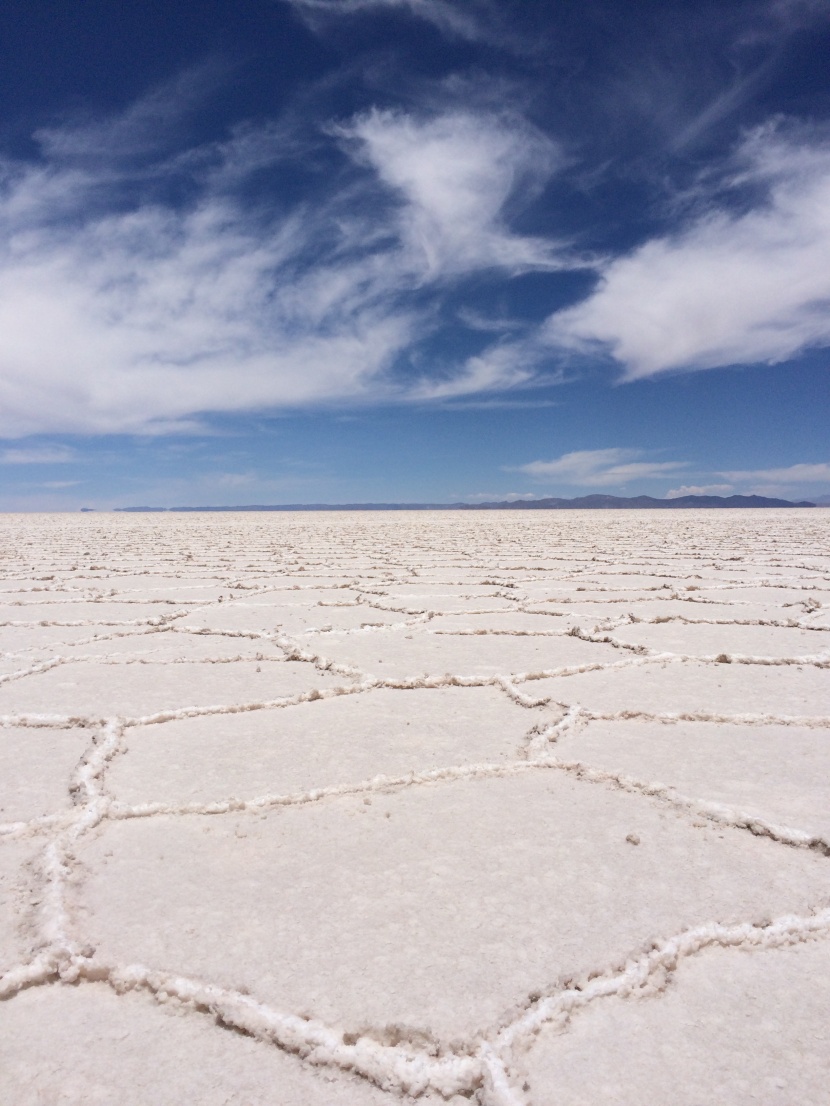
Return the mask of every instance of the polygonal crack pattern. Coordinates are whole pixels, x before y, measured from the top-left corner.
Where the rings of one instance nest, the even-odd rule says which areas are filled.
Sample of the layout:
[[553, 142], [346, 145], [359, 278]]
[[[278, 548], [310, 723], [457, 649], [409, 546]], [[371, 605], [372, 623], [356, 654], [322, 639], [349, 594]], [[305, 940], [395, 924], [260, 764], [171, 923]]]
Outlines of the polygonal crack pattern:
[[821, 1102], [830, 1074], [826, 1027], [830, 849], [830, 512], [784, 511], [4, 516], [0, 568], [0, 1097], [3, 1101], [273, 1103], [369, 1106], [402, 1101], [508, 1106], [653, 1101]]

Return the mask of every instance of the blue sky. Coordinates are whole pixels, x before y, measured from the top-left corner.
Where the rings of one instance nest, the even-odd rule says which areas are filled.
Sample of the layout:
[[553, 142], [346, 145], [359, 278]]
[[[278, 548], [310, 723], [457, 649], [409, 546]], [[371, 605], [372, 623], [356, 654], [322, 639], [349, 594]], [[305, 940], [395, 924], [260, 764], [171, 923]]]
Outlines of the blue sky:
[[546, 0], [137, 0], [127, 5], [6, 0], [0, 23], [0, 510], [76, 510], [81, 506], [467, 500], [588, 494], [755, 493], [814, 499], [830, 494], [830, 10], [826, 0], [598, 0], [553, 4]]

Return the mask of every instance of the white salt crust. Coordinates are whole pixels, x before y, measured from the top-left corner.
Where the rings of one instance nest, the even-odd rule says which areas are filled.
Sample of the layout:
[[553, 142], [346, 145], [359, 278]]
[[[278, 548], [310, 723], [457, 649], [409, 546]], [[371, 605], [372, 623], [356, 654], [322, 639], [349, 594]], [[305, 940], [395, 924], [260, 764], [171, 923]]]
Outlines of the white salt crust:
[[[728, 1024], [745, 1001], [781, 1005], [794, 1042], [812, 1031], [815, 1001], [799, 1002], [805, 964], [830, 936], [824, 781], [815, 776], [829, 737], [830, 514], [794, 511], [585, 514], [5, 517], [0, 574], [0, 747], [14, 769], [0, 778], [0, 883], [0, 995], [2, 1099], [70, 1101], [126, 1101], [181, 1101], [183, 1084], [199, 1101], [271, 1103], [278, 1079], [281, 1103], [437, 1101], [507, 1104], [654, 1100], [702, 1070], [694, 1050], [674, 1047], [690, 1016], [706, 1007]], [[792, 1077], [788, 1057], [763, 1046], [759, 1064], [738, 1064], [748, 1045], [720, 1034], [716, 1071], [736, 1089], [729, 1101], [792, 1101], [766, 1093]], [[825, 1048], [798, 1075], [797, 1100], [818, 1101], [829, 1075]], [[649, 1034], [676, 1067], [638, 1065], [628, 1043]], [[591, 1069], [579, 1049], [600, 1014], [596, 1039], [612, 1059]], [[688, 732], [687, 752], [660, 737]], [[654, 1026], [638, 1035], [637, 1020], [648, 1007]], [[607, 1099], [608, 1073], [616, 1071], [618, 1098]]]

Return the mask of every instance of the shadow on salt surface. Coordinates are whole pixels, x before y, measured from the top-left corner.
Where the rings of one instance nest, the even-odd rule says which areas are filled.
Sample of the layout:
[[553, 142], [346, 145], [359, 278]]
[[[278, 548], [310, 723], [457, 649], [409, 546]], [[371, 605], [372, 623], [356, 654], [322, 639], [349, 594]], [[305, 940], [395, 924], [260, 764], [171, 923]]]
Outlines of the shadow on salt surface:
[[156, 712], [189, 707], [267, 701], [349, 682], [345, 677], [333, 678], [306, 663], [294, 662], [273, 663], [250, 660], [223, 664], [188, 662], [179, 664], [124, 662], [112, 664], [80, 661], [66, 664], [0, 686], [0, 714], [30, 712], [34, 704], [39, 713], [55, 713], [75, 717], [101, 718], [111, 716], [145, 717]]
[[621, 721], [596, 721], [565, 733], [550, 751], [564, 760], [579, 760], [598, 768], [644, 780], [658, 780], [686, 796], [726, 805], [769, 821], [817, 834], [830, 841], [830, 728], [808, 728], [795, 725], [731, 725], [727, 723], [683, 722], [664, 724], [633, 719]]
[[369, 779], [381, 774], [395, 776], [457, 764], [491, 762], [515, 758], [525, 735], [535, 723], [557, 718], [561, 712], [530, 711], [513, 703], [497, 688], [486, 687], [374, 691], [271, 710], [187, 719], [129, 730], [129, 753], [114, 762], [108, 773], [108, 790], [120, 801], [131, 804], [151, 802], [181, 803], [294, 792]]
[[531, 992], [567, 973], [580, 974], [617, 962], [649, 938], [715, 919], [729, 922], [788, 911], [804, 912], [826, 889], [827, 860], [725, 827], [696, 828], [675, 813], [636, 796], [580, 782], [551, 769], [522, 775], [415, 787], [392, 796], [354, 797], [255, 815], [157, 817], [118, 822], [80, 848], [79, 857], [90, 874], [84, 895], [85, 929], [104, 958], [170, 969], [225, 985], [244, 986], [280, 1010], [310, 1015], [351, 1028], [404, 1024], [450, 1039], [491, 1026]]
[[0, 727], [0, 823], [25, 821], [70, 808], [72, 803], [68, 790], [69, 781], [90, 740], [89, 731], [80, 729], [62, 729], [23, 727]]
[[828, 671], [810, 666], [782, 665], [776, 666], [730, 663], [679, 662], [658, 662], [626, 668], [580, 673], [572, 676], [531, 681], [521, 686], [522, 691], [535, 697], [550, 696], [559, 701], [578, 704], [592, 711], [691, 712], [708, 711], [727, 714], [760, 713], [776, 716], [814, 716], [827, 710]]
[[708, 950], [681, 963], [666, 992], [657, 997], [601, 1000], [576, 1016], [565, 1034], [545, 1029], [520, 1065], [528, 1072], [533, 1106], [640, 1106], [644, 1103], [672, 1103], [678, 1106], [698, 1106], [702, 1103], [727, 1103], [731, 1106], [825, 1106], [830, 1078], [830, 946], [825, 940], [769, 951]]
[[187, 1101], [202, 1106], [275, 1106], [383, 1106], [395, 1100], [364, 1081], [332, 1070], [303, 1065], [290, 1055], [241, 1035], [218, 1032], [211, 1018], [190, 1014], [172, 1005], [160, 1007], [148, 997], [137, 993], [120, 997], [103, 984], [85, 984], [79, 987], [58, 985], [23, 992], [4, 1007], [0, 1049], [0, 1101], [17, 1106], [179, 1106]]
[[397, 678], [421, 674], [442, 675], [448, 673], [482, 676], [541, 671], [572, 664], [615, 662], [619, 655], [612, 647], [566, 636], [557, 638], [481, 636], [457, 636], [434, 634], [429, 630], [400, 628], [380, 635], [333, 636], [318, 642], [322, 652], [339, 663], [353, 666], [381, 677]]

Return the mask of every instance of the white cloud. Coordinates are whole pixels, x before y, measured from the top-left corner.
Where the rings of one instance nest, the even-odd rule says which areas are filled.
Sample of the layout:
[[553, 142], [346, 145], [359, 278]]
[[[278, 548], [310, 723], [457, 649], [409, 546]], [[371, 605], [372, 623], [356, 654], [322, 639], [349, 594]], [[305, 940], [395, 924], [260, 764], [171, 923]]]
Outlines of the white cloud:
[[777, 468], [723, 472], [722, 476], [735, 482], [764, 482], [779, 485], [830, 484], [830, 463], [800, 463], [789, 466]]
[[523, 473], [542, 482], [592, 487], [621, 486], [632, 480], [646, 479], [664, 475], [689, 466], [684, 462], [660, 462], [635, 460], [643, 455], [643, 450], [612, 448], [597, 450], [573, 451], [551, 461], [539, 460], [507, 470]]
[[472, 503], [495, 502], [510, 502], [527, 501], [539, 498], [538, 494], [534, 493], [524, 493], [510, 492], [506, 493], [494, 492], [482, 492], [464, 496], [464, 499]]
[[[43, 157], [37, 163], [0, 162], [0, 438], [52, 432], [108, 433], [188, 431], [212, 412], [263, 410], [321, 403], [423, 400], [513, 386], [529, 374], [486, 354], [455, 371], [407, 384], [393, 374], [396, 361], [435, 324], [427, 293], [462, 275], [497, 266], [512, 272], [559, 265], [551, 245], [510, 233], [504, 208], [551, 173], [556, 157], [548, 141], [519, 120], [461, 111], [425, 118], [377, 112], [359, 117], [335, 136], [358, 161], [359, 177], [339, 186], [336, 177], [317, 202], [270, 214], [236, 195], [248, 166], [257, 170], [285, 153], [271, 131], [243, 130], [226, 143], [151, 160], [150, 121], [176, 117], [155, 92], [149, 105], [132, 107], [118, 120], [43, 132]], [[160, 187], [185, 184], [192, 198], [184, 207], [159, 201]], [[411, 293], [418, 292], [426, 306], [412, 308]]]
[[669, 499], [693, 495], [714, 495], [725, 496], [734, 492], [734, 486], [731, 484], [709, 484], [707, 485], [685, 485], [667, 491], [665, 497]]
[[227, 472], [225, 473], [205, 474], [204, 480], [208, 483], [223, 488], [238, 488], [248, 486], [256, 482], [257, 478], [256, 473], [235, 473]]
[[551, 176], [558, 162], [557, 150], [549, 139], [517, 118], [502, 118], [459, 111], [424, 120], [392, 111], [371, 111], [340, 132], [361, 142], [365, 156], [383, 181], [405, 199], [399, 218], [401, 236], [428, 279], [492, 266], [514, 272], [532, 269], [557, 269], [563, 267], [563, 253], [546, 240], [513, 235], [505, 224], [505, 203], [521, 189], [533, 189]]
[[823, 139], [788, 139], [773, 128], [762, 128], [745, 140], [731, 186], [764, 190], [764, 198], [740, 213], [714, 206], [681, 232], [647, 242], [629, 255], [608, 264], [596, 291], [581, 303], [550, 318], [544, 337], [553, 344], [583, 351], [605, 348], [624, 368], [625, 379], [632, 380], [670, 370], [704, 369], [735, 364], [782, 362], [809, 348], [830, 345], [830, 143]]
[[398, 9], [431, 22], [446, 33], [472, 40], [489, 37], [471, 10], [472, 5], [468, 3], [466, 12], [459, 0], [286, 0], [292, 5], [309, 16], [319, 15], [342, 16], [380, 8]]
[[0, 464], [22, 465], [41, 464], [58, 464], [71, 462], [76, 459], [76, 453], [68, 447], [56, 446], [36, 446], [27, 448], [9, 448], [0, 451]]

